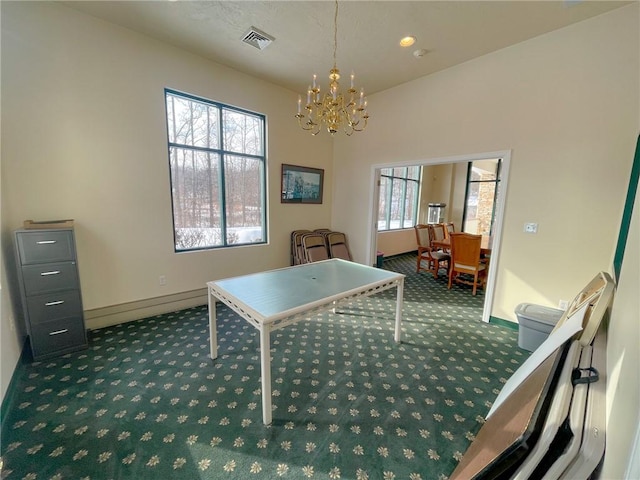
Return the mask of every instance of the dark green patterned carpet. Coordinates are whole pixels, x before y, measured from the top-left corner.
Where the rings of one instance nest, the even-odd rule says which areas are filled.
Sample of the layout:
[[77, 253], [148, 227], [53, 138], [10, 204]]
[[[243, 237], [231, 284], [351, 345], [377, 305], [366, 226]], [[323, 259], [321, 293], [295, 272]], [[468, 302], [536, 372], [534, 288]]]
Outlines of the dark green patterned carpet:
[[89, 350], [18, 367], [13, 403], [1, 425], [2, 479], [350, 479], [419, 480], [447, 478], [476, 434], [502, 385], [529, 354], [517, 347], [517, 331], [480, 322], [483, 294], [473, 297], [469, 287], [457, 286], [448, 292], [444, 277], [434, 280], [429, 273], [415, 274], [414, 255], [385, 261], [385, 268], [406, 273], [402, 344], [393, 342], [395, 289], [356, 301], [341, 312], [317, 315], [272, 334], [273, 425], [262, 425], [260, 388], [259, 337], [255, 329], [223, 305], [218, 304], [220, 357], [213, 363], [208, 357], [208, 319], [206, 306], [153, 317], [92, 332]]

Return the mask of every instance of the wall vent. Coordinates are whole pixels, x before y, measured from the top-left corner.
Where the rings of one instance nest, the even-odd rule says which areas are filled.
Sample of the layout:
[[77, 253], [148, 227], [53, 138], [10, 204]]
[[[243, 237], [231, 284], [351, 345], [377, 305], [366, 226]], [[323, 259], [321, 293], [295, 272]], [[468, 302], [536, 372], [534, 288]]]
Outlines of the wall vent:
[[275, 38], [256, 28], [252, 26], [248, 32], [243, 37], [242, 41], [259, 49], [262, 50], [269, 46], [275, 39]]

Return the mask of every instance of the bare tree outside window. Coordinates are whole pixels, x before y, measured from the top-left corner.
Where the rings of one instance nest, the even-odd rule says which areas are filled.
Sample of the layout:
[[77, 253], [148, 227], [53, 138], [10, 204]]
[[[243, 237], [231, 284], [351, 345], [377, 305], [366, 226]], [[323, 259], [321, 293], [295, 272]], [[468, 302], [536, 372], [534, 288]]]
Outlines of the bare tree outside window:
[[421, 166], [386, 168], [381, 169], [378, 215], [378, 231], [408, 228], [412, 228], [416, 222], [418, 208]]
[[266, 190], [265, 121], [264, 116], [166, 89], [165, 93], [166, 103], [169, 161], [171, 181], [175, 247], [176, 251], [203, 249], [266, 242], [266, 229], [265, 194]]

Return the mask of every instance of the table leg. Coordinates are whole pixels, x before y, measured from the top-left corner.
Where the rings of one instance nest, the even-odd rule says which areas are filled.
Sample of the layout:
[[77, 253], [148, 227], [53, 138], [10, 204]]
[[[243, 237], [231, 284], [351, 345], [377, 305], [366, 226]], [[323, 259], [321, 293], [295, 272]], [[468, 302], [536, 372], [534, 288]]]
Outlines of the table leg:
[[272, 423], [272, 394], [271, 389], [270, 348], [270, 332], [268, 326], [261, 324], [259, 329], [260, 333], [261, 370], [262, 396], [263, 424], [268, 425]]
[[212, 294], [208, 287], [208, 300], [209, 322], [210, 344], [210, 355], [213, 360], [217, 358], [218, 354], [217, 341], [216, 309], [216, 298]]
[[401, 323], [402, 319], [403, 297], [403, 290], [404, 278], [398, 279], [397, 288], [396, 315], [395, 324], [395, 329], [394, 338], [395, 342], [401, 342]]

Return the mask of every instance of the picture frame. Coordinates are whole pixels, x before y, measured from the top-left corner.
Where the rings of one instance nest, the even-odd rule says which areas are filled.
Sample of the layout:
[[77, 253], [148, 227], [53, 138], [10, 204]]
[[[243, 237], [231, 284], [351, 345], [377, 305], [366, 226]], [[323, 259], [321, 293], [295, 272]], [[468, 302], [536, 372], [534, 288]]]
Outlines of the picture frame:
[[315, 168], [292, 165], [286, 164], [282, 164], [281, 187], [281, 203], [316, 204], [322, 204], [323, 200], [323, 192], [324, 170]]

